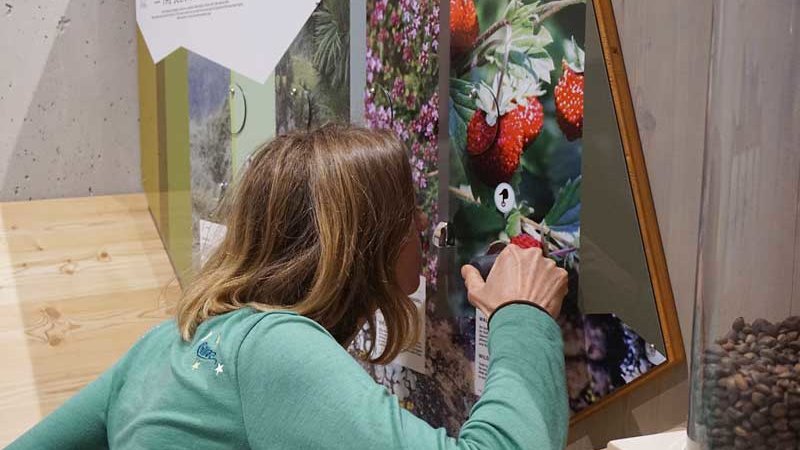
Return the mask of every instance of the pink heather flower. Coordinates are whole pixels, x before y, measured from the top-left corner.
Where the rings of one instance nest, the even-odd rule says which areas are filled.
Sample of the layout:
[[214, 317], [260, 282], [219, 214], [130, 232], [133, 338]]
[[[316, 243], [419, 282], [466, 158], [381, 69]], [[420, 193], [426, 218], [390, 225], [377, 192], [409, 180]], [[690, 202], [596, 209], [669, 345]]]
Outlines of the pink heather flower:
[[388, 0], [379, 0], [375, 2], [375, 6], [372, 12], [371, 17], [371, 24], [376, 25], [384, 19], [384, 15], [387, 6]]
[[391, 93], [393, 97], [400, 97], [404, 94], [405, 90], [405, 84], [402, 78], [398, 77], [399, 78], [395, 78], [392, 89]]
[[[438, 96], [436, 92], [438, 37], [440, 30], [438, 5], [431, 2], [416, 0], [375, 0], [370, 12], [370, 23], [374, 21], [380, 23], [369, 32], [367, 66], [368, 87], [378, 83], [390, 90], [390, 95], [394, 100], [395, 116], [392, 124], [387, 100], [383, 94], [365, 95], [365, 117], [368, 125], [374, 128], [391, 128], [411, 149], [412, 178], [418, 193], [419, 200], [434, 223], [439, 210], [436, 206], [437, 179], [428, 179], [425, 174], [435, 169], [438, 156], [437, 136], [438, 124]], [[423, 243], [425, 258], [424, 272], [429, 284], [436, 285], [437, 256], [431, 249], [429, 239], [425, 239]]]

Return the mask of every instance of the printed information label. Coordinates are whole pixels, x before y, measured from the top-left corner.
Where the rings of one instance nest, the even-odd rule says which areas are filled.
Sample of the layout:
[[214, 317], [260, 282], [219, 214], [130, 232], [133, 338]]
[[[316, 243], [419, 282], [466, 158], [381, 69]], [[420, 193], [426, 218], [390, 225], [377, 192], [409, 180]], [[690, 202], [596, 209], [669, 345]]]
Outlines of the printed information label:
[[[426, 357], [426, 279], [420, 276], [420, 283], [417, 291], [409, 297], [416, 305], [420, 321], [420, 333], [415, 346], [407, 351], [400, 353], [396, 359], [390, 363], [406, 367], [420, 373], [427, 373], [425, 365]], [[379, 354], [385, 348], [387, 340], [387, 327], [383, 316], [379, 310], [376, 314], [376, 338], [375, 355]]]
[[205, 264], [205, 263], [213, 251], [217, 248], [224, 238], [227, 230], [226, 226], [213, 222], [201, 219], [199, 222], [200, 254], [201, 265]]
[[318, 5], [317, 0], [293, 0], [289, 2], [275, 2], [260, 0], [135, 0], [137, 21], [152, 59], [156, 64], [174, 51], [182, 47], [258, 82], [264, 83], [291, 43]]
[[488, 319], [483, 313], [476, 309], [475, 332], [475, 351], [474, 372], [474, 394], [481, 395], [484, 389], [486, 380], [488, 375], [489, 363], [489, 351], [488, 346], [489, 334]]

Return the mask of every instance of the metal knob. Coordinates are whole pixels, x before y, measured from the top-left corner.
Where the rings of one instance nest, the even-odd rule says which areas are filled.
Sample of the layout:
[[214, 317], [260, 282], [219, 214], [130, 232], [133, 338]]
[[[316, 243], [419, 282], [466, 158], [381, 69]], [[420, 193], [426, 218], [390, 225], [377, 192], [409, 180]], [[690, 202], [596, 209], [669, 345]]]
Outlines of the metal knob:
[[439, 222], [436, 226], [434, 230], [433, 237], [433, 245], [438, 248], [446, 248], [455, 246], [455, 237], [452, 231], [452, 226], [447, 222]]

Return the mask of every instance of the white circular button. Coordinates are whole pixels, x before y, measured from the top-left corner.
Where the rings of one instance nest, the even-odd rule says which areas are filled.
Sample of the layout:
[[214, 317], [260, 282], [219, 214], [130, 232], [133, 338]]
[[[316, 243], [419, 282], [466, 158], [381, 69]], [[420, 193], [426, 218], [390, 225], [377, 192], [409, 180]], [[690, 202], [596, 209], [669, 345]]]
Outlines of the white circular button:
[[513, 190], [512, 186], [507, 183], [501, 183], [495, 188], [494, 198], [495, 204], [497, 209], [504, 214], [506, 214], [516, 207], [514, 190]]

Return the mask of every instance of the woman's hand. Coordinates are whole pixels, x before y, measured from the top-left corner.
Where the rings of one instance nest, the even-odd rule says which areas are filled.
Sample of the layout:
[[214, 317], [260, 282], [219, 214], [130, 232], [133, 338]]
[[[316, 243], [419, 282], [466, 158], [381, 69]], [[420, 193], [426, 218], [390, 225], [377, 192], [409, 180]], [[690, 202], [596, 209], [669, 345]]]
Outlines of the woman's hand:
[[564, 297], [567, 292], [567, 271], [556, 266], [554, 261], [543, 256], [539, 248], [522, 249], [513, 244], [506, 247], [498, 256], [485, 282], [477, 269], [470, 265], [463, 266], [461, 272], [465, 282], [470, 303], [488, 317], [500, 306], [511, 301], [525, 301], [539, 305], [554, 318], [559, 315]]

